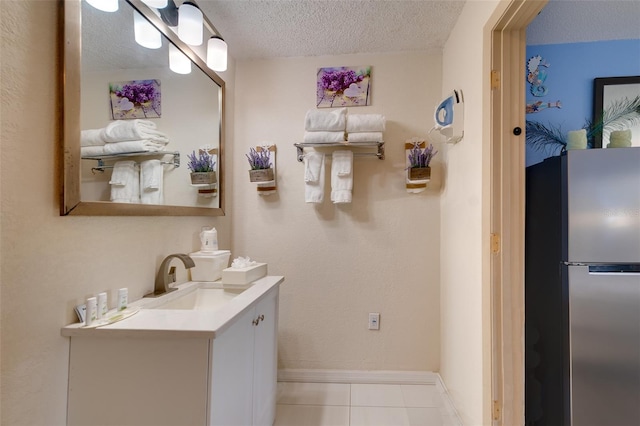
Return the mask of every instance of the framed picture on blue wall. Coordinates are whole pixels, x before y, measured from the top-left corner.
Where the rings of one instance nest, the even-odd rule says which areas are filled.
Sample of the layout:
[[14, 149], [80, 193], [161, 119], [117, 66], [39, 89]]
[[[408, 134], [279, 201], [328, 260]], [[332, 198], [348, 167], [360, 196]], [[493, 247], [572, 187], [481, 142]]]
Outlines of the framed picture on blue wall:
[[627, 76], [625, 77], [607, 77], [594, 79], [594, 111], [593, 124], [599, 131], [595, 133], [594, 148], [610, 148], [636, 146], [640, 146], [640, 76]]

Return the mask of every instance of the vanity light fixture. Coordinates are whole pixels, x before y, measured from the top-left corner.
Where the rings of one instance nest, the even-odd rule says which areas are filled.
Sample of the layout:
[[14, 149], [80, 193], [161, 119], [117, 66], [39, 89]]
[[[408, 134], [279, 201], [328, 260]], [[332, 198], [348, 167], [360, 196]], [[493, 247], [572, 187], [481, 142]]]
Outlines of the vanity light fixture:
[[117, 11], [119, 6], [118, 4], [118, 0], [86, 0], [88, 4], [99, 10], [106, 12], [113, 12]]
[[209, 68], [215, 71], [221, 72], [227, 70], [227, 45], [225, 41], [219, 36], [213, 36], [208, 40], [207, 47], [207, 56], [206, 61]]
[[159, 49], [162, 45], [162, 35], [157, 29], [138, 12], [134, 9], [133, 13], [134, 17], [134, 37], [136, 42], [141, 46], [151, 49]]
[[185, 1], [178, 9], [178, 35], [181, 40], [189, 45], [198, 46], [202, 44], [203, 40], [203, 13], [195, 3], [190, 1]]
[[191, 60], [180, 50], [173, 44], [169, 44], [169, 68], [174, 72], [180, 74], [187, 74], [191, 73]]
[[168, 0], [142, 0], [143, 2], [149, 6], [154, 8], [161, 9], [166, 7], [168, 3]]

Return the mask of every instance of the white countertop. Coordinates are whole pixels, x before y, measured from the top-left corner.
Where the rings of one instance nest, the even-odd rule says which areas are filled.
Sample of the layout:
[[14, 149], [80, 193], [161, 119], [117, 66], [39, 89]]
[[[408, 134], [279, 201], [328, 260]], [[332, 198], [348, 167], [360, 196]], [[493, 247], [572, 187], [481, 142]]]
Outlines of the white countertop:
[[178, 290], [156, 298], [144, 298], [129, 304], [128, 309], [140, 309], [137, 313], [123, 320], [107, 325], [95, 328], [86, 328], [83, 323], [71, 324], [61, 329], [61, 335], [68, 337], [137, 337], [208, 338], [212, 339], [225, 330], [232, 320], [263, 298], [268, 293], [278, 287], [284, 280], [284, 276], [266, 276], [254, 282], [250, 287], [243, 291], [223, 306], [214, 311], [198, 310], [179, 310], [153, 309], [158, 305], [182, 296], [199, 288], [223, 288], [222, 282], [189, 282], [175, 286]]

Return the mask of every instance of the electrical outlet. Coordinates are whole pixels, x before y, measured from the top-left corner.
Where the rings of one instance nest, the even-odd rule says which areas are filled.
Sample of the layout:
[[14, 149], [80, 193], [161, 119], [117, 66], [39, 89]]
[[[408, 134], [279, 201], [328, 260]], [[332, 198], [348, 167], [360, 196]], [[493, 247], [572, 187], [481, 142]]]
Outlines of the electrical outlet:
[[369, 313], [368, 328], [370, 330], [379, 330], [380, 313]]

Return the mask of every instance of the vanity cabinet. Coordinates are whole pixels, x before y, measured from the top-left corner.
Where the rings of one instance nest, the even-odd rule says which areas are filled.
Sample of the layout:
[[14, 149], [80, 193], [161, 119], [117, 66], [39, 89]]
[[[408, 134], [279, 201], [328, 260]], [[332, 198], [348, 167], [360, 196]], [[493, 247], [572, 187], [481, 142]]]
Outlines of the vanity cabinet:
[[244, 313], [239, 319], [212, 342], [213, 367], [211, 371], [212, 388], [209, 425], [222, 426], [239, 425], [237, 426], [254, 425], [263, 426], [272, 425], [275, 419], [277, 384], [277, 318], [278, 306], [277, 292], [273, 292], [256, 304], [255, 308]]
[[[225, 426], [272, 425], [275, 419], [276, 399], [278, 303], [279, 287], [276, 285], [232, 319], [216, 330], [214, 337], [200, 336], [201, 332], [156, 330], [152, 333], [140, 333], [135, 330], [121, 330], [98, 329], [102, 335], [71, 336], [70, 341], [68, 408], [67, 425], [76, 425], [161, 426], [214, 425]], [[185, 311], [166, 311], [175, 321], [184, 320]], [[149, 313], [143, 310], [131, 318]]]

